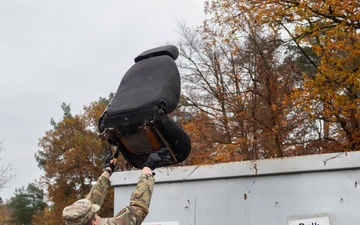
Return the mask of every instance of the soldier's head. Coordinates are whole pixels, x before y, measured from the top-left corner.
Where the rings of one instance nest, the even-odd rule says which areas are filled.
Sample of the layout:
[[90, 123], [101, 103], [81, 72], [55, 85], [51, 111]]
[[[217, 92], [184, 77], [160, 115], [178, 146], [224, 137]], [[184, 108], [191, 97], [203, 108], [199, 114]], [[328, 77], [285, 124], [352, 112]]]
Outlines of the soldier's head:
[[97, 213], [100, 208], [100, 206], [96, 204], [93, 204], [90, 200], [86, 199], [80, 199], [71, 205], [64, 208], [62, 215], [65, 221], [66, 225], [101, 225], [101, 220]]

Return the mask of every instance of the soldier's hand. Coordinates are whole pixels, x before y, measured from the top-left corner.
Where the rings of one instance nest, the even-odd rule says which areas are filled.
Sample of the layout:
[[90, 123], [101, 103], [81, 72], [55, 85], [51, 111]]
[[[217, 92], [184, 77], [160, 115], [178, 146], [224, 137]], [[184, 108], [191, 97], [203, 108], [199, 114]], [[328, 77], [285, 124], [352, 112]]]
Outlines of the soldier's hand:
[[117, 159], [118, 158], [115, 158], [112, 152], [110, 147], [108, 147], [107, 150], [107, 154], [104, 166], [104, 171], [107, 168], [111, 168], [111, 174], [114, 171]]
[[158, 165], [161, 160], [162, 160], [158, 153], [154, 152], [155, 153], [151, 153], [148, 158], [144, 165], [144, 167], [147, 167], [151, 169], [152, 170], [154, 170]]

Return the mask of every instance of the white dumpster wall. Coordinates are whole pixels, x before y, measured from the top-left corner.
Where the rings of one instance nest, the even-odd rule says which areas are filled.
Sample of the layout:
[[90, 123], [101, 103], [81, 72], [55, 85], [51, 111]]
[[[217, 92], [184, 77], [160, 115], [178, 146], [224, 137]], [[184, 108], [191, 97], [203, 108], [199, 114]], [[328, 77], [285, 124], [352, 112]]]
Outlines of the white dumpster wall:
[[[239, 224], [256, 225], [262, 224], [275, 225], [327, 225], [360, 224], [360, 152], [327, 154], [241, 162], [227, 163], [204, 166], [194, 166], [156, 169], [156, 182], [149, 214], [145, 221], [150, 224], [162, 224], [197, 225]], [[115, 188], [115, 214], [129, 203], [129, 198], [138, 180], [141, 171], [115, 172], [110, 180]]]

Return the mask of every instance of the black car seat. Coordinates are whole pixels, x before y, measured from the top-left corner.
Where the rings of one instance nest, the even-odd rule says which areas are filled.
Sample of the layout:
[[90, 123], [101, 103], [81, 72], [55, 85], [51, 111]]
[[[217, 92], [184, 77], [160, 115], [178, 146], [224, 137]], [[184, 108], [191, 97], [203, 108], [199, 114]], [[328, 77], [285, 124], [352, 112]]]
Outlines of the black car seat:
[[100, 118], [98, 126], [101, 133], [99, 137], [118, 149], [129, 163], [136, 168], [141, 168], [146, 161], [150, 153], [159, 151], [165, 160], [161, 161], [159, 166], [167, 166], [182, 162], [188, 157], [191, 149], [191, 145], [189, 137], [183, 129], [167, 115], [176, 109], [179, 102], [180, 94], [180, 75], [175, 62], [179, 54], [178, 49], [172, 45], [168, 45], [145, 51], [135, 58], [135, 63], [125, 74], [114, 97]]

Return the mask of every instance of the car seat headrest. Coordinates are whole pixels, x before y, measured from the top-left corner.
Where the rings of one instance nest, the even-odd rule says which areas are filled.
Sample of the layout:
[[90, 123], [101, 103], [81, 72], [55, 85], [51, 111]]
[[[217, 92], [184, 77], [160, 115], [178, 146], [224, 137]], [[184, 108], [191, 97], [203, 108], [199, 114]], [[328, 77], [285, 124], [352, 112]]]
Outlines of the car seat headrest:
[[179, 55], [179, 52], [177, 48], [173, 45], [168, 45], [164, 46], [151, 49], [145, 51], [139, 55], [134, 59], [135, 63], [148, 58], [155, 57], [159, 56], [166, 55], [170, 56], [173, 60], [176, 60]]

